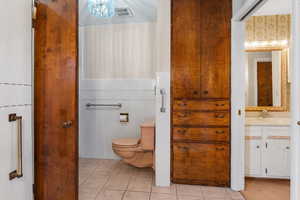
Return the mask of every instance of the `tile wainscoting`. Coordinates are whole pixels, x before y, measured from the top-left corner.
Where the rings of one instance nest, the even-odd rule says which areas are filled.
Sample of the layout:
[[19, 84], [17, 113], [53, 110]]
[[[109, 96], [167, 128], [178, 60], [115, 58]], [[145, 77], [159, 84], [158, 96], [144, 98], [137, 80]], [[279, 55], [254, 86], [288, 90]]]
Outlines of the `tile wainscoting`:
[[[80, 90], [80, 129], [80, 156], [87, 158], [96, 158], [115, 159], [119, 158], [112, 152], [112, 139], [119, 138], [133, 138], [140, 137], [140, 124], [146, 120], [154, 120], [155, 114], [155, 107], [154, 80], [86, 80], [81, 81]], [[87, 103], [106, 104], [122, 104], [122, 108], [89, 108], [85, 107]], [[129, 113], [129, 123], [120, 123], [120, 113]]]

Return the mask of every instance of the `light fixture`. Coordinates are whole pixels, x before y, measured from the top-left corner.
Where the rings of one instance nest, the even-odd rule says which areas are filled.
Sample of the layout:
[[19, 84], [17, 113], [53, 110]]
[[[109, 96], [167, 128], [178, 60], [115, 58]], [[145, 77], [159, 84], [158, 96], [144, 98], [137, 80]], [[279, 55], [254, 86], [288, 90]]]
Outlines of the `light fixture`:
[[115, 15], [115, 11], [114, 0], [89, 0], [88, 3], [88, 5], [89, 11], [92, 16], [105, 18], [109, 18], [114, 16]]
[[289, 40], [275, 40], [271, 41], [259, 41], [245, 42], [245, 47], [249, 49], [254, 48], [258, 48], [271, 47], [269, 48], [276, 47], [287, 47], [289, 42], [287, 41]]

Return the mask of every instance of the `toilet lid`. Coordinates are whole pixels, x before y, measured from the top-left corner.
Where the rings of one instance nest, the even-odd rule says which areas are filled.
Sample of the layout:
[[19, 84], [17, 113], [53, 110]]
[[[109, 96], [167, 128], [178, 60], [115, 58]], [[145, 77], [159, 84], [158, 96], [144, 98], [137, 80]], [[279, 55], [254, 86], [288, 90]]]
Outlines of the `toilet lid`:
[[114, 139], [112, 142], [113, 145], [116, 146], [132, 147], [137, 147], [139, 142], [139, 138], [123, 138], [121, 139]]

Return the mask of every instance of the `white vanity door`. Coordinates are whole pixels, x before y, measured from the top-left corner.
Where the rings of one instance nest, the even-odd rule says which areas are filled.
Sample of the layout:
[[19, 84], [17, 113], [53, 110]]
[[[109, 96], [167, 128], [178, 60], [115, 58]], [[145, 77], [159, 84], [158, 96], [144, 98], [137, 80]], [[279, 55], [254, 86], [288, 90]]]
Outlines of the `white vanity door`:
[[264, 130], [265, 135], [266, 139], [266, 144], [263, 155], [263, 159], [264, 163], [263, 164], [266, 169], [266, 176], [269, 177], [288, 178], [290, 175], [290, 168], [291, 164], [290, 155], [290, 146], [289, 127], [268, 127], [264, 128]]
[[262, 129], [261, 127], [251, 126], [247, 126], [246, 129], [245, 153], [245, 175], [248, 176], [254, 177], [258, 177], [262, 176], [263, 169], [262, 168], [262, 152], [263, 146]]
[[245, 172], [246, 176], [253, 176], [257, 177], [261, 176], [262, 172], [262, 140], [257, 138], [256, 139], [251, 137], [246, 137], [246, 141], [245, 146], [246, 147], [245, 152]]
[[266, 169], [266, 176], [270, 177], [287, 178], [290, 176], [290, 141], [286, 139], [267, 139], [267, 146], [265, 151], [263, 161], [264, 159], [264, 165]]

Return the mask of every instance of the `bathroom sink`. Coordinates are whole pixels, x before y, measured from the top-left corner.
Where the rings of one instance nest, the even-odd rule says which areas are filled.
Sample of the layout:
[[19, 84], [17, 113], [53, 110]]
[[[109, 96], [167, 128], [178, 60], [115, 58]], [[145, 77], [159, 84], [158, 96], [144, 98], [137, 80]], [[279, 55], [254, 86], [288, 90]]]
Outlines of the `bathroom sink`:
[[291, 120], [289, 119], [291, 118], [281, 118], [277, 117], [269, 118], [251, 117], [247, 117], [246, 120], [246, 125], [262, 125], [279, 126], [286, 126], [290, 125]]

